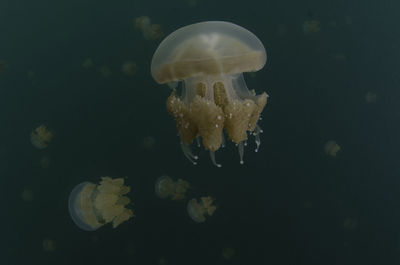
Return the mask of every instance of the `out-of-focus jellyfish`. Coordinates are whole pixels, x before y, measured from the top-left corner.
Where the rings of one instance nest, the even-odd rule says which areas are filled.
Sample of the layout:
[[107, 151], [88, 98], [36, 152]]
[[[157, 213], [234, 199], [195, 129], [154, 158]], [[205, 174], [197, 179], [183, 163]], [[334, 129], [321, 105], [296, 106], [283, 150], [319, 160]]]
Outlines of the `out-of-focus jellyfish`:
[[235, 254], [235, 250], [231, 247], [225, 247], [222, 252], [222, 257], [227, 260], [231, 259], [234, 255]]
[[358, 223], [357, 219], [349, 217], [345, 219], [343, 223], [343, 227], [346, 229], [351, 231], [352, 230], [356, 229], [358, 225]]
[[130, 199], [124, 195], [130, 191], [130, 187], [124, 185], [124, 179], [122, 178], [113, 179], [109, 177], [102, 177], [100, 183], [96, 184], [89, 182], [84, 182], [76, 186], [72, 191], [69, 197], [69, 212], [76, 225], [80, 228], [87, 231], [93, 231], [108, 223], [112, 223], [113, 228], [115, 228], [120, 224], [133, 216], [133, 211], [124, 207], [130, 203]]
[[212, 204], [214, 200], [212, 197], [208, 196], [209, 197], [201, 197], [199, 201], [195, 199], [191, 199], [188, 203], [187, 205], [187, 209], [188, 213], [192, 220], [196, 222], [201, 223], [205, 221], [206, 219], [205, 215], [212, 216], [216, 209], [216, 206]]
[[254, 135], [258, 150], [261, 130], [257, 123], [261, 113], [267, 102], [267, 94], [256, 95], [254, 90], [249, 91], [243, 77], [243, 72], [252, 72], [260, 70], [265, 64], [267, 57], [265, 49], [261, 42], [254, 34], [242, 27], [228, 22], [215, 21], [194, 24], [178, 29], [163, 40], [153, 55], [151, 66], [151, 73], [156, 82], [160, 84], [175, 82], [182, 82], [182, 90], [179, 95], [174, 89], [167, 101], [168, 112], [176, 119], [177, 127], [181, 140], [181, 147], [186, 157], [194, 164], [197, 156], [193, 155], [189, 146], [196, 137], [201, 138], [204, 148], [210, 151], [211, 161], [217, 166], [214, 152], [224, 145], [224, 129], [231, 141], [237, 144], [241, 163], [243, 163], [244, 146], [249, 133]]
[[0, 60], [0, 73], [5, 71], [7, 68], [7, 67], [6, 63], [2, 60]]
[[136, 74], [138, 67], [136, 63], [128, 61], [128, 62], [123, 63], [122, 68], [121, 66], [121, 71], [125, 74], [129, 76], [134, 76]]
[[142, 142], [142, 146], [145, 150], [149, 151], [153, 150], [156, 143], [156, 141], [154, 137], [150, 136], [145, 136], [147, 137], [144, 137]]
[[140, 30], [143, 34], [144, 38], [147, 40], [155, 40], [161, 38], [163, 35], [163, 33], [161, 25], [157, 24], [152, 24], [150, 18], [146, 16], [141, 16], [135, 19], [135, 28], [136, 30]]
[[332, 157], [336, 157], [337, 152], [341, 150], [341, 148], [335, 141], [331, 140], [325, 144], [324, 149], [326, 154], [332, 156]]
[[334, 61], [342, 62], [346, 60], [346, 56], [342, 53], [339, 52], [331, 54], [332, 59], [336, 60]]
[[55, 251], [56, 247], [56, 245], [55, 241], [49, 238], [45, 238], [43, 241], [42, 246], [43, 244], [43, 250], [49, 252]]
[[50, 158], [51, 157], [45, 156], [41, 158], [40, 161], [40, 166], [44, 169], [45, 169], [49, 168], [50, 164]]
[[34, 195], [32, 190], [27, 188], [26, 188], [22, 190], [21, 195], [22, 200], [26, 202], [30, 202], [33, 201]]
[[370, 92], [370, 91], [366, 93], [365, 96], [365, 101], [368, 103], [375, 103], [377, 99], [377, 97], [376, 93]]
[[306, 34], [312, 33], [316, 33], [320, 31], [321, 30], [320, 26], [320, 22], [317, 20], [306, 20], [303, 24], [303, 32]]
[[27, 75], [29, 79], [33, 79], [35, 76], [35, 72], [33, 70], [29, 70], [27, 73]]
[[93, 67], [94, 64], [92, 59], [90, 58], [86, 58], [82, 63], [82, 67], [85, 69], [89, 69], [89, 68]]
[[182, 200], [184, 199], [188, 189], [190, 188], [190, 184], [186, 181], [181, 179], [176, 180], [175, 182], [171, 177], [165, 175], [160, 177], [156, 180], [155, 187], [155, 192], [158, 197], [163, 199], [167, 198], [171, 198], [171, 200]]
[[111, 70], [108, 66], [104, 65], [100, 67], [99, 70], [101, 74], [104, 78], [109, 78], [111, 74]]
[[40, 126], [33, 130], [30, 137], [32, 145], [39, 149], [43, 149], [47, 147], [50, 142], [52, 141], [53, 137], [53, 133], [47, 129], [48, 128], [44, 125], [40, 125]]

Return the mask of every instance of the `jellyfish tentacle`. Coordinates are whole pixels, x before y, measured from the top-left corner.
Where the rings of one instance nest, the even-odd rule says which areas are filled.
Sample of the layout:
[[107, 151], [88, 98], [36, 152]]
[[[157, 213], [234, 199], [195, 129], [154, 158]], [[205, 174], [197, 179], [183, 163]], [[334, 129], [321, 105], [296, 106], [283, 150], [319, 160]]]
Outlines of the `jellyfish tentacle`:
[[255, 142], [257, 146], [256, 147], [255, 152], [258, 152], [259, 148], [261, 144], [260, 134], [264, 131], [257, 125], [256, 125], [255, 129], [253, 133], [253, 134], [255, 138]]
[[213, 164], [218, 167], [222, 167], [222, 165], [217, 163], [216, 162], [215, 156], [215, 152], [213, 151], [208, 152], [210, 153], [210, 158]]
[[236, 146], [238, 146], [238, 150], [240, 158], [240, 164], [244, 164], [243, 158], [244, 152], [244, 143], [243, 141], [241, 142]]
[[183, 153], [187, 159], [195, 165], [197, 165], [197, 162], [193, 161], [198, 159], [198, 156], [194, 155], [193, 154], [191, 150], [189, 145], [187, 145], [182, 142], [181, 143], [181, 148]]

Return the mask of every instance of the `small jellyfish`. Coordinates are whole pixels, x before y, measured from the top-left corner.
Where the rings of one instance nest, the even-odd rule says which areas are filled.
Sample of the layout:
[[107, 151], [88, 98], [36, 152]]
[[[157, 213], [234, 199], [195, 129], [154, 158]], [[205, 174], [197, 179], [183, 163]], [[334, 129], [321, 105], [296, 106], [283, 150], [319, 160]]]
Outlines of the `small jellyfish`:
[[41, 158], [40, 161], [40, 166], [44, 169], [45, 169], [49, 168], [50, 164], [50, 158], [51, 157], [45, 156]]
[[32, 190], [27, 188], [26, 188], [22, 190], [21, 194], [20, 194], [23, 201], [28, 202], [32, 202], [34, 198], [34, 194]]
[[32, 70], [28, 70], [27, 75], [27, 76], [29, 79], [33, 79], [35, 76], [35, 72]]
[[6, 71], [7, 69], [7, 64], [2, 60], [0, 60], [0, 73]]
[[163, 33], [161, 25], [157, 24], [151, 24], [150, 18], [146, 16], [141, 16], [135, 19], [135, 28], [136, 30], [140, 30], [143, 34], [144, 38], [147, 40], [155, 40], [161, 38], [163, 35]]
[[320, 26], [320, 22], [317, 20], [306, 20], [303, 24], [303, 31], [305, 34], [316, 33], [320, 31], [321, 30]]
[[90, 58], [86, 58], [82, 63], [82, 67], [85, 69], [89, 69], [89, 68], [93, 67], [94, 64], [92, 59]]
[[43, 247], [43, 250], [49, 252], [55, 251], [56, 247], [56, 244], [54, 240], [49, 238], [45, 238], [42, 243]]
[[365, 96], [365, 101], [368, 103], [375, 103], [377, 99], [377, 97], [376, 93], [370, 92], [370, 91], [366, 93]]
[[111, 70], [108, 66], [104, 65], [102, 65], [99, 69], [99, 70], [101, 74], [104, 78], [109, 78], [111, 75]]
[[337, 152], [341, 150], [341, 148], [335, 141], [331, 140], [325, 144], [324, 149], [326, 154], [332, 156], [332, 157], [336, 157]]
[[124, 74], [130, 76], [134, 76], [136, 74], [138, 67], [136, 63], [128, 61], [129, 62], [126, 62], [122, 65], [121, 70]]
[[142, 143], [142, 149], [143, 147], [146, 151], [150, 151], [154, 149], [156, 142], [155, 138], [151, 136], [147, 136], [143, 138]]
[[226, 260], [228, 260], [232, 258], [235, 254], [235, 250], [231, 247], [225, 247], [222, 252], [222, 257]]
[[196, 222], [201, 223], [205, 221], [206, 220], [205, 215], [212, 216], [216, 209], [217, 208], [213, 204], [214, 199], [212, 197], [208, 196], [209, 197], [201, 197], [199, 203], [196, 199], [192, 199], [188, 202], [187, 207], [187, 209], [188, 213], [192, 220]]
[[50, 142], [52, 141], [53, 137], [53, 133], [47, 129], [48, 128], [44, 125], [40, 125], [40, 126], [33, 130], [31, 134], [31, 142], [33, 145], [34, 146], [39, 149], [43, 149], [47, 147]]
[[218, 21], [208, 21], [194, 24], [180, 28], [165, 38], [154, 53], [151, 64], [151, 73], [156, 82], [160, 84], [178, 82], [182, 82], [182, 89], [179, 95], [175, 89], [167, 100], [167, 109], [170, 115], [175, 118], [184, 155], [194, 164], [197, 156], [193, 155], [190, 149], [190, 145], [196, 138], [201, 140], [205, 149], [209, 150], [211, 159], [214, 165], [219, 167], [222, 165], [216, 163], [215, 153], [224, 143], [224, 130], [231, 141], [237, 144], [241, 163], [243, 163], [244, 146], [249, 134], [255, 135], [256, 152], [260, 144], [260, 139], [259, 135], [262, 131], [257, 124], [261, 113], [267, 102], [267, 93], [256, 95], [254, 90], [249, 91], [244, 80], [243, 72], [252, 72], [260, 70], [265, 65], [267, 57], [265, 49], [261, 42], [253, 33], [242, 27], [228, 22]]
[[190, 188], [190, 184], [186, 181], [181, 179], [176, 180], [175, 182], [171, 177], [165, 175], [160, 177], [156, 180], [155, 186], [155, 190], [156, 194], [159, 198], [165, 199], [166, 198], [171, 198], [171, 200], [182, 200], [184, 199], [188, 189]]
[[84, 182], [76, 186], [72, 191], [69, 197], [69, 212], [76, 225], [83, 230], [88, 231], [93, 231], [108, 223], [112, 223], [113, 228], [116, 228], [121, 223], [130, 219], [133, 215], [133, 211], [124, 207], [130, 203], [130, 199], [124, 195], [130, 191], [130, 187], [124, 185], [124, 179], [122, 178], [113, 179], [109, 177], [102, 177], [100, 183], [97, 185], [90, 182]]

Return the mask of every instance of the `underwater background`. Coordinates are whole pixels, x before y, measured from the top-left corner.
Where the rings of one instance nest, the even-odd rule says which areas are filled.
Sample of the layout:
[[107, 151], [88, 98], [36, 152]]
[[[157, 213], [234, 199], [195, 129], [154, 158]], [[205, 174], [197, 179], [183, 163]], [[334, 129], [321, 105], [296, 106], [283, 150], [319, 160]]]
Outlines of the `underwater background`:
[[[0, 263], [5, 265], [26, 264], [303, 264], [353, 265], [358, 264], [400, 264], [400, 145], [399, 134], [400, 108], [399, 2], [394, 1], [315, 1], [274, 0], [262, 1], [189, 0], [153, 1], [120, 0], [116, 1], [88, 0], [53, 1], [1, 0], [0, 7], [0, 194], [1, 213]], [[182, 154], [174, 120], [167, 112], [165, 102], [171, 91], [166, 85], [158, 85], [150, 75], [151, 56], [163, 38], [180, 27], [206, 20], [224, 20], [243, 26], [255, 34], [265, 45], [268, 56], [267, 65], [260, 71], [245, 75], [247, 86], [259, 93], [265, 91], [270, 96], [259, 123], [262, 130], [260, 150], [256, 154], [252, 136], [245, 150], [244, 165], [240, 165], [236, 146], [232, 142], [215, 154], [222, 168], [213, 166], [206, 151], [194, 146], [193, 151], [199, 155], [198, 165], [192, 165]], [[68, 196], [76, 185], [85, 181], [97, 183], [102, 176], [122, 177], [131, 188], [133, 218], [114, 229], [109, 224], [93, 232], [83, 231], [76, 226], [68, 213]], [[216, 212], [203, 223], [197, 223], [189, 218], [186, 208], [187, 200], [178, 202], [157, 198], [154, 189], [155, 182], [162, 174], [186, 180], [192, 185], [187, 199], [209, 196], [215, 198]], [[147, 40], [140, 30], [135, 29], [135, 18], [148, 15], [152, 23], [161, 25], [163, 36]], [[44, 124], [54, 136], [46, 148], [38, 149], [31, 142], [31, 132]], [[337, 144], [341, 149], [334, 155], [325, 149], [328, 142]], [[125, 62], [134, 64], [132, 72], [120, 71]]]

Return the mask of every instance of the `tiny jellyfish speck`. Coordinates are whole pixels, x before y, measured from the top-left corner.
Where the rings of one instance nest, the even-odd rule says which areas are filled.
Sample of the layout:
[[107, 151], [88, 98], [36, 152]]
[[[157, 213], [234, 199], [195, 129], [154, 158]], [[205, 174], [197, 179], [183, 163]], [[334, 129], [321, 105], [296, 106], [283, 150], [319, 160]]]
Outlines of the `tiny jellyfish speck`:
[[49, 131], [45, 125], [41, 125], [35, 129], [31, 132], [31, 137], [30, 137], [32, 145], [37, 148], [39, 149], [43, 149], [47, 147], [52, 140], [53, 138], [53, 133], [50, 131]]
[[243, 163], [244, 146], [248, 137], [248, 133], [255, 136], [256, 152], [260, 144], [260, 138], [261, 128], [257, 125], [261, 113], [267, 102], [267, 93], [256, 95], [255, 90], [248, 90], [242, 72], [256, 72], [265, 66], [267, 55], [264, 47], [260, 40], [252, 33], [246, 29], [232, 23], [220, 21], [209, 21], [194, 24], [180, 28], [165, 38], [158, 47], [153, 56], [151, 64], [151, 73], [156, 82], [160, 84], [173, 84], [181, 81], [181, 90], [179, 94], [175, 89], [167, 100], [167, 109], [170, 115], [175, 118], [184, 155], [194, 164], [197, 158], [190, 149], [190, 144], [197, 138], [198, 143], [202, 142], [204, 148], [209, 151], [213, 164], [220, 167], [215, 158], [215, 151], [224, 146], [224, 132], [238, 147], [240, 163]]
[[113, 179], [109, 177], [102, 177], [100, 183], [96, 184], [89, 182], [83, 182], [76, 186], [72, 191], [69, 197], [69, 212], [74, 223], [83, 230], [88, 231], [93, 231], [108, 223], [112, 223], [113, 228], [130, 219], [133, 215], [133, 211], [124, 207], [130, 203], [130, 199], [124, 195], [130, 192], [130, 187], [124, 185], [124, 179], [122, 178]]

